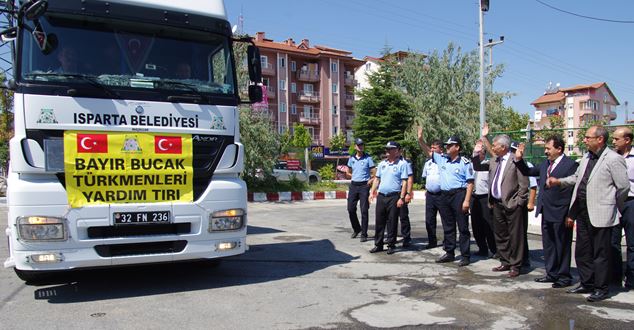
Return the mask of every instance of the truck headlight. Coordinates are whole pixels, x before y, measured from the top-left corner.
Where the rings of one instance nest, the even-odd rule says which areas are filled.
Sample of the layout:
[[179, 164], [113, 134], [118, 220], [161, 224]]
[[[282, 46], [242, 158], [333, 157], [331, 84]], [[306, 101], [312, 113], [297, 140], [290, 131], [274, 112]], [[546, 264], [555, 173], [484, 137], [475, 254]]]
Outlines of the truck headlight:
[[243, 209], [232, 209], [226, 210], [213, 212], [210, 216], [209, 223], [209, 232], [220, 231], [237, 230], [242, 228], [244, 224], [244, 220], [245, 212]]
[[64, 218], [37, 216], [27, 216], [23, 217], [19, 217], [17, 223], [18, 227], [19, 239], [26, 241], [63, 241], [67, 239], [66, 230], [64, 224]]

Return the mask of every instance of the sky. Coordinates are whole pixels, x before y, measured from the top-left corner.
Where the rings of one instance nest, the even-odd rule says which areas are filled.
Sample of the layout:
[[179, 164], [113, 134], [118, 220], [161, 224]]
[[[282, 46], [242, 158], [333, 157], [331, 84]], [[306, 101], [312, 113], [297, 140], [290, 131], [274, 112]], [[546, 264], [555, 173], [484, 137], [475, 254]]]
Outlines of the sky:
[[[621, 105], [616, 110], [618, 117], [613, 123], [623, 123], [625, 118], [625, 102], [634, 102], [633, 58], [634, 52], [634, 0], [490, 0], [490, 9], [484, 16], [485, 44], [490, 39], [498, 40], [504, 35], [504, 43], [494, 46], [492, 55], [494, 65], [502, 64], [505, 68], [503, 75], [494, 82], [494, 90], [498, 92], [511, 92], [515, 95], [505, 102], [519, 112], [533, 115], [534, 109], [530, 103], [543, 94], [550, 83], [564, 87], [601, 82], [606, 82]], [[266, 33], [266, 37], [275, 41], [309, 39], [312, 45], [323, 45], [352, 52], [354, 57], [361, 59], [365, 56], [379, 57], [386, 44], [394, 51], [411, 50], [426, 53], [444, 50], [451, 41], [467, 52], [478, 49], [479, 35], [479, 0], [269, 0], [226, 0], [225, 4], [231, 25], [238, 25], [242, 13], [244, 32], [251, 34], [261, 31]], [[634, 103], [629, 108], [629, 119], [634, 119]], [[622, 21], [626, 23], [609, 22], [605, 20]], [[553, 6], [570, 14], [546, 6]]]

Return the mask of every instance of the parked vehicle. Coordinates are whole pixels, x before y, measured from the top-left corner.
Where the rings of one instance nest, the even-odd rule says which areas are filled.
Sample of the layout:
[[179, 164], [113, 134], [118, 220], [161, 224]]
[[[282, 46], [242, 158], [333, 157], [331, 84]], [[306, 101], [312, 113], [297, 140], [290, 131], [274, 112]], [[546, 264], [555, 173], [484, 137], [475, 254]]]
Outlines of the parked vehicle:
[[318, 172], [314, 171], [307, 171], [299, 166], [299, 161], [287, 160], [289, 161], [278, 161], [275, 165], [273, 171], [273, 176], [279, 181], [290, 181], [294, 177], [298, 180], [302, 182], [316, 183], [321, 181], [321, 177]]

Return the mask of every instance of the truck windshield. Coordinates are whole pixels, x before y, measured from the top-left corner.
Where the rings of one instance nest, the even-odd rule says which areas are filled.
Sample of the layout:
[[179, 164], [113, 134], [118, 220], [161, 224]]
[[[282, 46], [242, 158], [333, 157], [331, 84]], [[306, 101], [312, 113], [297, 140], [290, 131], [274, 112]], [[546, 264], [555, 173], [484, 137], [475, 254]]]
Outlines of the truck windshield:
[[[23, 38], [19, 45], [20, 63], [19, 81], [35, 85], [78, 85], [105, 90], [117, 90], [117, 95], [124, 95], [125, 90], [133, 91], [138, 96], [140, 91], [153, 91], [165, 95], [194, 94], [200, 96], [235, 96], [235, 90], [229, 37], [207, 32], [146, 24], [116, 21], [82, 17], [81, 20], [66, 16], [62, 17], [48, 16], [39, 19], [43, 31], [57, 44], [53, 51], [45, 55], [30, 36]], [[111, 97], [113, 93], [107, 92], [106, 96]]]

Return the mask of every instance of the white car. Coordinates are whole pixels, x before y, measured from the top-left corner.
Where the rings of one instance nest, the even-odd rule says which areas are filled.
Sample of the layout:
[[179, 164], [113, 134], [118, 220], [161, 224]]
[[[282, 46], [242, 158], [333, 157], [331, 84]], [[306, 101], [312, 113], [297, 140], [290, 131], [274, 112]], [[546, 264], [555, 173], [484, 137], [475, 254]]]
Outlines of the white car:
[[278, 161], [274, 167], [273, 172], [273, 176], [279, 181], [290, 181], [293, 176], [299, 181], [304, 182], [315, 183], [321, 181], [321, 178], [318, 172], [312, 170], [307, 172], [306, 170], [299, 167], [290, 167], [293, 169], [290, 169], [286, 161]]

